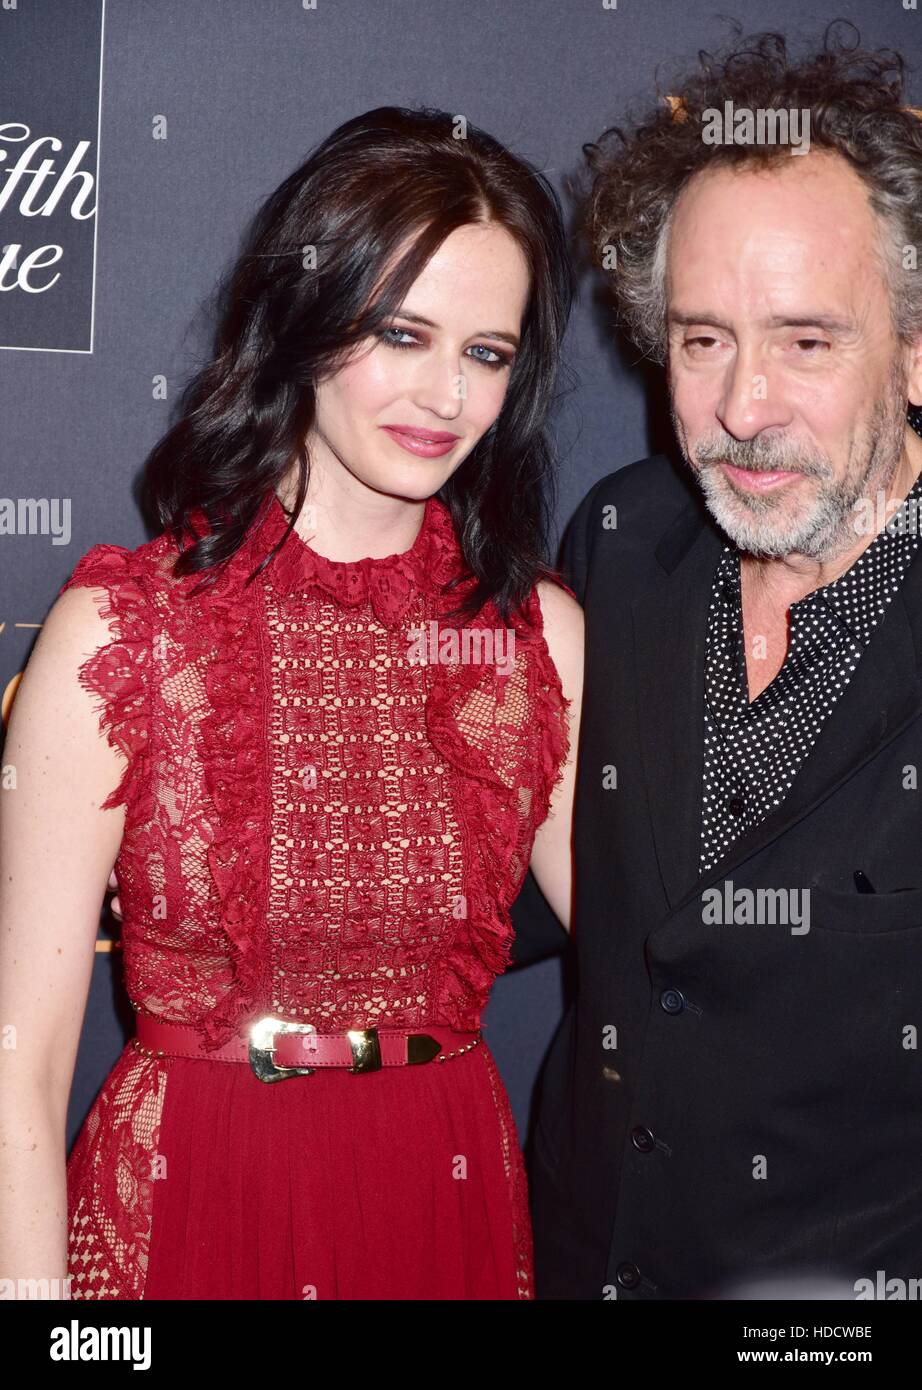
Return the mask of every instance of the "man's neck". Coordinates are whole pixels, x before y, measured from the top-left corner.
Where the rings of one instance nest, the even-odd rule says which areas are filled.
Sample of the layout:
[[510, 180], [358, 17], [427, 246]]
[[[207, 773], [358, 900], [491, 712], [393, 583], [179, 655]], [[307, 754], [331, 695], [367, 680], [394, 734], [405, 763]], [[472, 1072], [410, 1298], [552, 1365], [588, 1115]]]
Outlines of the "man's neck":
[[767, 559], [741, 553], [741, 578], [746, 591], [760, 600], [784, 611], [793, 603], [819, 588], [831, 583], [849, 570], [863, 552], [892, 517], [922, 471], [922, 440], [907, 423], [905, 446], [882, 506], [877, 506], [877, 499], [870, 499], [876, 523], [857, 538], [855, 543], [831, 558], [819, 561], [795, 553], [778, 559]]

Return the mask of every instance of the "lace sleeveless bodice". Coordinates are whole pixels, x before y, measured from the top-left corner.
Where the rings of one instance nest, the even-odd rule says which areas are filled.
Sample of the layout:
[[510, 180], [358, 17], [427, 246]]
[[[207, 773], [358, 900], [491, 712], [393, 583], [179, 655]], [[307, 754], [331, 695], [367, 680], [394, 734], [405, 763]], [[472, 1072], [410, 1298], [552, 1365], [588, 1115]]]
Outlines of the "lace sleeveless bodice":
[[[429, 498], [418, 539], [406, 553], [345, 563], [322, 558], [296, 533], [252, 584], [245, 579], [283, 533], [288, 519], [274, 494], [212, 590], [189, 597], [198, 576], [172, 577], [173, 544], [166, 534], [135, 549], [97, 545], [82, 558], [64, 587], [96, 585], [113, 640], [86, 659], [79, 679], [97, 698], [102, 730], [127, 761], [124, 776], [103, 805], [127, 807], [118, 861], [125, 983], [134, 1008], [201, 1027], [210, 1045], [219, 1046], [250, 1017], [269, 1012], [310, 1020], [325, 1029], [437, 1022], [460, 1028], [477, 1028], [492, 982], [509, 960], [512, 930], [507, 908], [518, 892], [568, 746], [566, 703], [543, 636], [537, 592], [515, 624], [515, 655], [507, 675], [494, 662], [417, 660], [411, 630], [454, 627], [443, 615], [466, 589], [442, 593], [444, 583], [463, 568], [450, 514], [437, 498]], [[490, 603], [472, 625], [492, 632], [504, 627]]]

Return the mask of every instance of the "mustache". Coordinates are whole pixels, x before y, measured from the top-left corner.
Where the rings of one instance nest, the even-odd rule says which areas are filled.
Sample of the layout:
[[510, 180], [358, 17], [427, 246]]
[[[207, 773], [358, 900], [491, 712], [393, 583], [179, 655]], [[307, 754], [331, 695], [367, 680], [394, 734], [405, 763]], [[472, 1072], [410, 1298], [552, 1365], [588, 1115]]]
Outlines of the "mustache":
[[798, 453], [790, 448], [784, 448], [762, 441], [742, 441], [729, 439], [725, 442], [700, 444], [692, 453], [692, 462], [701, 469], [725, 463], [745, 471], [757, 472], [794, 471], [807, 476], [827, 479], [833, 477], [833, 470], [823, 459], [808, 453]]

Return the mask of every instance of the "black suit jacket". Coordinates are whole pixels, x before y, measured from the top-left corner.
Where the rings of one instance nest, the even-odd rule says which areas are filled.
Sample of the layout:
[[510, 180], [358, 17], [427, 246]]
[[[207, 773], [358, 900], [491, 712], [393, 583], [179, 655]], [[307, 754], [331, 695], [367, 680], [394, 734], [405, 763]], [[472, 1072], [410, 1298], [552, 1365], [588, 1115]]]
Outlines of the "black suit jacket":
[[[671, 461], [656, 455], [605, 477], [586, 496], [571, 525], [562, 563], [586, 611], [587, 654], [574, 827], [576, 885], [573, 939], [578, 987], [548, 1053], [530, 1159], [538, 1296], [564, 1299], [721, 1297], [747, 1280], [817, 1274], [854, 1280], [922, 1277], [922, 1063], [915, 1032], [922, 1027], [922, 819], [918, 773], [922, 758], [922, 559], [916, 558], [783, 802], [760, 826], [744, 834], [720, 864], [698, 879], [705, 635], [711, 581], [724, 539]], [[790, 919], [770, 892], [751, 924], [732, 895], [747, 890], [786, 890]], [[517, 962], [548, 951], [547, 933], [530, 943], [527, 920], [518, 919]], [[704, 892], [719, 886], [725, 920], [704, 913]], [[857, 892], [854, 870], [861, 869], [877, 892]], [[606, 529], [604, 508], [614, 506], [617, 525]]]

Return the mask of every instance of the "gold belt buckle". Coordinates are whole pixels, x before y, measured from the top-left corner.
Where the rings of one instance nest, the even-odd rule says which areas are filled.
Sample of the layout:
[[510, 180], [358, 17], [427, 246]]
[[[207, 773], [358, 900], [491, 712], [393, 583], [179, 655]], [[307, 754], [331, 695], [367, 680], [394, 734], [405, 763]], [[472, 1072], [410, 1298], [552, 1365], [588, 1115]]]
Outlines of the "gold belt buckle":
[[377, 1028], [346, 1030], [353, 1057], [353, 1064], [348, 1070], [353, 1073], [362, 1073], [381, 1070], [382, 1062], [378, 1032]]
[[[271, 1016], [265, 1016], [251, 1024], [249, 1035], [248, 1056], [250, 1067], [260, 1081], [273, 1082], [297, 1075], [312, 1075], [317, 1069], [308, 1067], [280, 1067], [274, 1062], [275, 1034], [299, 1032], [307, 1034], [316, 1034], [317, 1030], [313, 1024], [292, 1022]], [[346, 1034], [352, 1051], [353, 1064], [348, 1070], [353, 1073], [365, 1073], [381, 1070], [382, 1061], [377, 1028], [347, 1030]]]
[[316, 1034], [317, 1030], [313, 1024], [292, 1022], [271, 1016], [265, 1016], [251, 1024], [249, 1035], [248, 1057], [251, 1068], [258, 1079], [264, 1082], [274, 1082], [291, 1076], [313, 1074], [316, 1068], [304, 1067], [278, 1067], [274, 1061], [274, 1034], [299, 1032], [307, 1034]]

